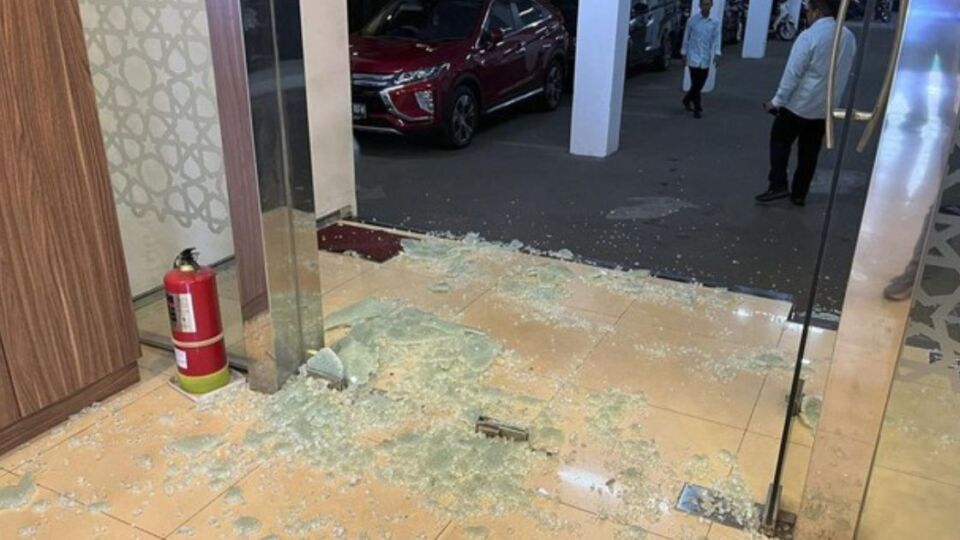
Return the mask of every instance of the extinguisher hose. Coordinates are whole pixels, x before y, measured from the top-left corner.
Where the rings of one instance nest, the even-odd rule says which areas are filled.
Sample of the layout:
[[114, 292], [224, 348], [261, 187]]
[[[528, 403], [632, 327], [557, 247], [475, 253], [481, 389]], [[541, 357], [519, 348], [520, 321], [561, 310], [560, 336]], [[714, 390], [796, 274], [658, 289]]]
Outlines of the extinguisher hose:
[[211, 338], [205, 340], [193, 342], [183, 342], [171, 337], [172, 342], [175, 346], [181, 349], [196, 349], [206, 347], [215, 344], [223, 339], [223, 334], [222, 332]]

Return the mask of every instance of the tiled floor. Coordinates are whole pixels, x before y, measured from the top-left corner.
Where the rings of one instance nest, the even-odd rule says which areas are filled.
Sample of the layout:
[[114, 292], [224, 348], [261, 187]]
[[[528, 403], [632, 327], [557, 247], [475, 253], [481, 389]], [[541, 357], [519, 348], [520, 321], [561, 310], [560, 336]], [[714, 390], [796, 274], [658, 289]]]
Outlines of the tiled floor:
[[[28, 506], [0, 512], [0, 538], [14, 537], [22, 527], [36, 526], [36, 537], [62, 538], [88, 527], [119, 537], [233, 538], [294, 537], [493, 538], [714, 538], [749, 536], [675, 512], [671, 507], [684, 481], [739, 488], [757, 501], [765, 494], [774, 466], [797, 338], [797, 329], [787, 322], [788, 304], [643, 277], [611, 282], [592, 268], [509, 252], [467, 259], [471, 273], [451, 279], [447, 268], [401, 257], [381, 266], [342, 255], [320, 254], [325, 314], [370, 297], [389, 298], [484, 332], [510, 352], [501, 354], [480, 378], [485, 413], [531, 428], [531, 446], [537, 453], [506, 454], [521, 462], [518, 483], [531, 499], [522, 511], [512, 506], [494, 513], [484, 504], [473, 514], [418, 482], [389, 480], [386, 446], [423, 434], [473, 429], [456, 411], [443, 410], [443, 403], [428, 403], [399, 424], [383, 426], [328, 426], [331, 436], [356, 439], [318, 446], [303, 440], [328, 417], [307, 414], [298, 420], [314, 424], [288, 426], [293, 439], [271, 439], [271, 448], [257, 443], [267, 431], [263, 411], [292, 396], [268, 398], [243, 390], [209, 404], [196, 405], [166, 386], [173, 361], [164, 353], [147, 348], [141, 363], [144, 382], [0, 459], [0, 487], [14, 484], [29, 473], [39, 486]], [[800, 426], [794, 434], [783, 506], [789, 509], [798, 504], [812, 434]], [[819, 389], [830, 363], [831, 333], [813, 334], [808, 388]], [[391, 372], [378, 374], [372, 395], [405, 407], [419, 396], [392, 396], [404, 372], [402, 362]], [[368, 468], [350, 471], [318, 467], [317, 462], [333, 463], [320, 453], [335, 449], [372, 457]], [[494, 463], [478, 478], [462, 478], [463, 482], [497, 483], [505, 472]], [[536, 281], [563, 264], [561, 295], [550, 281]], [[292, 407], [299, 415], [325, 404], [302, 402]], [[319, 394], [332, 406], [345, 407], [340, 395]], [[517, 451], [509, 443], [490, 441], [490, 450]], [[433, 286], [449, 280], [449, 292]], [[545, 425], [561, 435], [547, 438]], [[441, 453], [435, 459], [456, 459]]]
[[[908, 537], [946, 540], [955, 538], [960, 526], [960, 515], [956, 510], [960, 496], [960, 437], [960, 395], [951, 379], [959, 376], [955, 370], [930, 371], [920, 377], [896, 378], [892, 388], [868, 490], [858, 537], [867, 540]], [[906, 346], [900, 366], [901, 375], [909, 374], [911, 369], [930, 366], [927, 350]]]

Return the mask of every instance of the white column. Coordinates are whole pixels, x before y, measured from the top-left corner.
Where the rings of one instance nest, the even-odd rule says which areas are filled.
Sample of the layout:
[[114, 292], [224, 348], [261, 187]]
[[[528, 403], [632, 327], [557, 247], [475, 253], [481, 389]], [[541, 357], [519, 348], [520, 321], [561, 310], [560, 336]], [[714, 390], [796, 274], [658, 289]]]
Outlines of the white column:
[[316, 216], [321, 217], [344, 208], [356, 209], [356, 196], [351, 101], [349, 51], [346, 2], [313, 2], [304, 0], [300, 2], [306, 89]]
[[772, 0], [751, 0], [749, 5], [747, 19], [741, 53], [743, 58], [752, 58], [756, 59], [763, 58], [765, 54], [772, 7]]
[[[719, 42], [716, 49], [721, 51], [723, 43], [722, 21], [725, 9], [725, 0], [715, 0], [711, 9], [711, 19], [721, 22], [721, 31], [717, 38]], [[717, 72], [720, 69], [715, 66], [711, 66], [707, 80], [702, 91], [706, 93], [713, 91], [716, 83]], [[691, 82], [689, 69], [684, 69], [683, 90], [686, 91], [690, 88]], [[700, 13], [700, 0], [691, 0], [691, 16], [696, 13]]]
[[576, 155], [603, 157], [613, 154], [619, 147], [630, 4], [630, 0], [613, 0], [600, 2], [584, 3], [578, 14], [576, 58], [570, 152]]

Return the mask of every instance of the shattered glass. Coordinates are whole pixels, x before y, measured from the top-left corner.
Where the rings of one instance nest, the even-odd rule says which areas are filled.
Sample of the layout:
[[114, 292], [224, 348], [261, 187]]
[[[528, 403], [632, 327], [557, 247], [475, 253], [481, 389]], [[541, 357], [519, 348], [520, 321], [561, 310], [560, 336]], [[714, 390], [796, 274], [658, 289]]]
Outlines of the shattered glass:
[[[465, 520], [467, 537], [486, 538], [495, 534], [478, 516], [526, 515], [543, 531], [569, 530], [573, 526], [537, 502], [563, 500], [559, 492], [563, 483], [583, 485], [598, 498], [611, 501], [596, 512], [617, 522], [617, 538], [646, 538], [646, 527], [672, 515], [681, 482], [694, 480], [723, 494], [722, 500], [706, 501], [716, 511], [734, 514], [746, 524], [756, 523], [754, 501], [732, 452], [698, 454], [682, 465], [651, 432], [646, 419], [651, 406], [642, 393], [614, 387], [589, 391], [580, 386], [578, 370], [552, 377], [532, 376], [522, 358], [493, 335], [396, 298], [362, 298], [322, 320], [330, 349], [318, 351], [302, 371], [273, 396], [234, 388], [197, 407], [198, 412], [223, 416], [226, 431], [184, 432], [165, 440], [158, 453], [138, 453], [132, 460], [144, 473], [163, 467], [162, 486], [131, 483], [128, 491], [137, 496], [158, 488], [171, 497], [202, 484], [223, 494], [223, 509], [206, 524], [232, 536], [332, 536], [357, 537], [334, 514], [283, 515], [281, 531], [248, 508], [255, 494], [235, 484], [250, 467], [298, 464], [319, 472], [328, 489], [347, 492], [377, 481], [408, 490], [429, 511], [446, 518]], [[429, 294], [440, 295], [476, 283], [523, 314], [548, 323], [546, 329], [581, 326], [604, 334], [613, 330], [588, 320], [568, 305], [576, 294], [600, 290], [721, 322], [742, 307], [742, 298], [734, 292], [659, 280], [645, 271], [600, 270], [578, 264], [571, 252], [548, 253], [552, 259], [533, 257], [521, 243], [495, 244], [473, 235], [458, 241], [442, 238], [404, 239], [401, 261], [429, 274]], [[719, 392], [741, 373], [760, 375], [787, 373], [791, 364], [780, 352], [760, 347], [732, 347], [729, 352], [708, 350], [697, 344], [637, 343], [633, 350], [657, 361], [674, 363], [691, 374], [714, 382]], [[487, 437], [473, 430], [480, 415], [528, 430], [529, 442]], [[604, 472], [578, 471], [585, 448], [600, 449]], [[343, 375], [351, 384], [339, 392], [308, 371]], [[0, 494], [0, 504], [29, 504], [30, 496], [6, 487]], [[183, 420], [173, 413], [158, 416], [156, 423], [173, 432]], [[102, 446], [98, 437], [81, 435], [67, 444]], [[505, 388], [495, 376], [505, 371], [520, 386]], [[188, 536], [205, 524], [192, 522], [177, 532]], [[238, 434], [230, 426], [244, 426]]]
[[15, 510], [24, 507], [30, 503], [36, 489], [36, 485], [33, 480], [32, 475], [28, 473], [20, 478], [17, 484], [10, 486], [0, 488], [0, 511], [5, 510]]

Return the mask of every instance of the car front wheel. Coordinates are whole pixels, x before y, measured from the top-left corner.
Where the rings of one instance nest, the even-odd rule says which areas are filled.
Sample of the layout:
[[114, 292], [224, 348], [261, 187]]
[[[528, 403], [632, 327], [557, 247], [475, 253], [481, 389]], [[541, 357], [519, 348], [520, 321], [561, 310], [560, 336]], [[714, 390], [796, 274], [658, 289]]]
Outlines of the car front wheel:
[[542, 106], [547, 111], [551, 111], [555, 110], [559, 107], [562, 95], [564, 84], [564, 67], [563, 62], [559, 59], [555, 59], [549, 65], [546, 71], [544, 82], [542, 97]]
[[470, 144], [474, 136], [479, 123], [479, 110], [478, 103], [475, 93], [467, 86], [460, 86], [453, 92], [445, 119], [443, 130], [443, 136], [445, 144], [452, 148], [464, 148]]

